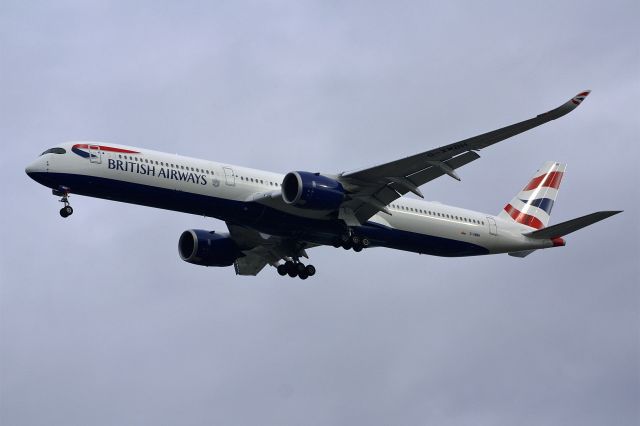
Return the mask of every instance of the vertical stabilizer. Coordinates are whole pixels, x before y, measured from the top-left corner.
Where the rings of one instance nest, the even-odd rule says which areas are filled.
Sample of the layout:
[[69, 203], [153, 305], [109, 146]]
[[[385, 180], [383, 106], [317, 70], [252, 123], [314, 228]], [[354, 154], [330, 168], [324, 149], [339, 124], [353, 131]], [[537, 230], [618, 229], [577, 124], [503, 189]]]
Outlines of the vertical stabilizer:
[[531, 180], [504, 208], [498, 215], [500, 218], [520, 223], [533, 228], [538, 229], [544, 228], [548, 224], [552, 208], [557, 196], [559, 187], [567, 165], [550, 161], [544, 163]]

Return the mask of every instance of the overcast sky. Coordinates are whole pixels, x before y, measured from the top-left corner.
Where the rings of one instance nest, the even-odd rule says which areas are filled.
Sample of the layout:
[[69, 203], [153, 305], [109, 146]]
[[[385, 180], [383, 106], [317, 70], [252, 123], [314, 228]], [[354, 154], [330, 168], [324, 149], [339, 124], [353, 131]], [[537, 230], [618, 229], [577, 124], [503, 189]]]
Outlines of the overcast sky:
[[[3, 1], [0, 5], [0, 178], [4, 197], [0, 235], [0, 424], [5, 425], [425, 425], [557, 425], [636, 425], [640, 420], [640, 252], [639, 191], [640, 5], [637, 1], [459, 2], [221, 2]], [[569, 163], [551, 223], [600, 210], [622, 209], [626, 212], [567, 237], [567, 247], [536, 252], [524, 260], [503, 255], [449, 260], [376, 248], [359, 253], [320, 247], [309, 252], [319, 274], [305, 282], [279, 277], [271, 267], [256, 277], [236, 277], [232, 268], [203, 268], [180, 261], [176, 244], [182, 230], [194, 228], [225, 230], [224, 222], [72, 195], [73, 217], [61, 219], [57, 199], [25, 175], [23, 168], [45, 149], [67, 140], [98, 140], [172, 152], [285, 173], [292, 170], [337, 172], [389, 161], [525, 119], [561, 104], [584, 88], [594, 90], [580, 108], [566, 117], [482, 151], [483, 158], [458, 171], [463, 182], [444, 177], [423, 187], [426, 198], [495, 214], [547, 159]]]

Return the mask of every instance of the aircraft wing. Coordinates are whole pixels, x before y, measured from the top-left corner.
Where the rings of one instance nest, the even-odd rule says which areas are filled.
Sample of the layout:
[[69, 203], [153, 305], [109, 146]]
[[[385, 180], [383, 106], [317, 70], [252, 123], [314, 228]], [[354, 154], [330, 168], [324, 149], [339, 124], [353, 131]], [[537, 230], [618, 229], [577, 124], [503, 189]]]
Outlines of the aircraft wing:
[[385, 206], [408, 192], [423, 197], [418, 187], [444, 174], [460, 180], [455, 170], [479, 158], [477, 151], [561, 117], [572, 111], [589, 95], [590, 91], [583, 91], [559, 107], [538, 115], [533, 118], [476, 136], [391, 162], [339, 175], [338, 179], [350, 193], [350, 198], [340, 208], [339, 217], [350, 225], [359, 225], [380, 211], [390, 214]]
[[243, 226], [227, 223], [230, 237], [234, 240], [244, 255], [234, 262], [234, 267], [237, 275], [256, 275], [268, 264], [276, 266], [280, 260], [290, 260], [294, 257], [304, 257], [308, 258], [305, 248], [311, 248], [313, 245], [269, 235], [262, 234], [252, 229]]

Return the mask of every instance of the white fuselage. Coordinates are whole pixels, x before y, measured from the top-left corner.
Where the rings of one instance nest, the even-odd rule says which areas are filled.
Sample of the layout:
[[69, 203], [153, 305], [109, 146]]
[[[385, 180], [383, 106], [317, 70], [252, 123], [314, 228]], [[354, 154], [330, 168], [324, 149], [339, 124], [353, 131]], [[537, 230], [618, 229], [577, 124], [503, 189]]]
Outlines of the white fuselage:
[[[204, 215], [226, 220], [236, 219], [239, 224], [275, 234], [288, 232], [300, 225], [313, 241], [315, 223], [322, 229], [324, 222], [336, 222], [335, 218], [327, 217], [326, 212], [307, 210], [281, 203], [276, 211], [264, 211], [264, 205], [256, 210], [255, 201], [266, 194], [279, 192], [284, 175], [265, 171], [138, 148], [109, 144], [110, 150], [102, 150], [96, 143], [61, 143], [64, 154], [48, 153], [41, 156], [27, 168], [27, 173], [39, 182], [54, 189], [64, 188], [73, 193]], [[529, 227], [488, 214], [402, 196], [387, 207], [391, 215], [379, 212], [362, 225], [368, 227], [377, 245], [436, 255], [453, 256], [517, 252], [552, 247], [552, 241], [528, 238], [522, 234], [533, 230]], [[323, 234], [332, 232], [324, 229]]]

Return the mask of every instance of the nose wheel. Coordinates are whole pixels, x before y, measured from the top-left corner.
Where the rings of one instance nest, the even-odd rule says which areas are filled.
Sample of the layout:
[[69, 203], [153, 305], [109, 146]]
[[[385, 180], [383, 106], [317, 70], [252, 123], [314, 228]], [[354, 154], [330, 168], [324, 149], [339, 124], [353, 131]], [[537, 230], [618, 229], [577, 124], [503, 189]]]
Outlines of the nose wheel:
[[303, 280], [305, 280], [309, 277], [315, 275], [317, 269], [312, 265], [305, 265], [298, 261], [291, 261], [289, 260], [284, 263], [277, 266], [277, 270], [279, 275], [283, 276], [288, 275], [293, 278], [298, 277]]
[[51, 191], [54, 195], [62, 197], [59, 201], [65, 205], [59, 211], [61, 217], [65, 218], [69, 216], [73, 213], [73, 209], [70, 205], [69, 200], [69, 195], [68, 191], [64, 190], [57, 190], [55, 189]]
[[73, 213], [73, 208], [69, 205], [67, 205], [60, 209], [60, 215], [64, 218], [68, 217], [69, 216]]

